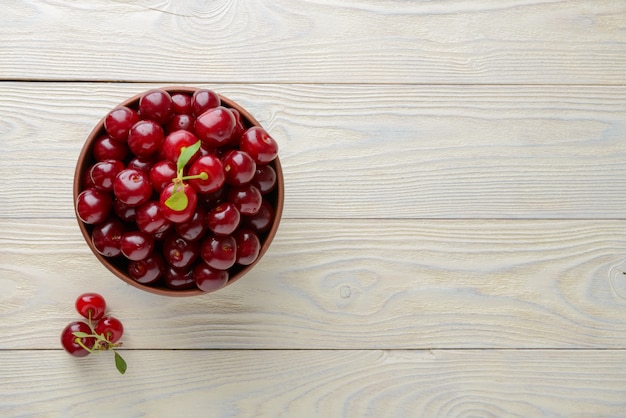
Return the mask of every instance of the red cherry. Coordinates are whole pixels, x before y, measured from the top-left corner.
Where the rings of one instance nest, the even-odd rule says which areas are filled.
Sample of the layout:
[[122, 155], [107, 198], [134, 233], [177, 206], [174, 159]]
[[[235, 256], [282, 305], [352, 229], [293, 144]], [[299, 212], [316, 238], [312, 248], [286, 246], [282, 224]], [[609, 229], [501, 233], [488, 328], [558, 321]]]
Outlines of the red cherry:
[[176, 290], [180, 290], [191, 289], [195, 287], [195, 282], [194, 277], [193, 268], [182, 269], [178, 269], [174, 267], [170, 266], [166, 267], [163, 275], [165, 284], [168, 288]]
[[256, 172], [256, 163], [249, 154], [239, 150], [231, 150], [223, 155], [222, 160], [224, 168], [225, 182], [231, 185], [238, 186], [248, 183], [252, 180]]
[[149, 285], [154, 283], [162, 277], [165, 267], [164, 261], [160, 255], [155, 253], [144, 259], [136, 261], [131, 261], [128, 266], [128, 271], [131, 278], [140, 284]]
[[[181, 153], [182, 148], [192, 146], [198, 142], [198, 138], [191, 132], [184, 130], [178, 130], [167, 135], [163, 143], [162, 148], [163, 154], [166, 159], [176, 164]], [[194, 154], [194, 159], [197, 154]]]
[[228, 191], [227, 198], [231, 203], [233, 203], [242, 215], [254, 215], [260, 208], [262, 201], [262, 196], [259, 190], [255, 187], [249, 184], [243, 186], [233, 187]]
[[112, 191], [114, 181], [118, 173], [125, 168], [124, 164], [118, 160], [107, 160], [98, 162], [91, 167], [89, 174], [94, 185], [98, 190], [107, 191]]
[[246, 152], [259, 164], [267, 164], [276, 158], [278, 153], [278, 145], [274, 139], [268, 134], [266, 130], [258, 126], [254, 126], [245, 131], [240, 141], [240, 149], [245, 152]]
[[199, 289], [205, 292], [212, 292], [222, 288], [225, 286], [229, 279], [229, 275], [228, 271], [215, 269], [203, 262], [201, 262], [195, 266], [193, 273], [196, 285]]
[[102, 161], [111, 159], [123, 161], [129, 153], [129, 149], [127, 143], [114, 140], [107, 134], [96, 139], [93, 146], [93, 155], [97, 161]]
[[147, 92], [140, 97], [139, 104], [139, 113], [142, 118], [152, 120], [160, 124], [165, 124], [172, 116], [174, 112], [172, 98], [167, 91], [160, 89], [154, 89]]
[[167, 160], [163, 160], [154, 164], [150, 170], [149, 177], [151, 182], [154, 189], [157, 193], [161, 193], [166, 186], [170, 184], [177, 175], [176, 170], [176, 165], [174, 162]]
[[277, 183], [277, 175], [275, 171], [272, 166], [268, 165], [257, 165], [256, 171], [254, 176], [250, 183], [258, 189], [261, 193], [263, 195], [267, 194], [272, 191], [275, 187]]
[[190, 167], [188, 171], [188, 176], [199, 175], [203, 173], [207, 174], [208, 178], [205, 180], [199, 178], [188, 180], [188, 183], [199, 193], [211, 193], [216, 191], [223, 186], [225, 179], [224, 168], [220, 159], [213, 155], [206, 155], [196, 160]]
[[253, 231], [245, 229], [238, 229], [233, 235], [237, 245], [237, 256], [236, 263], [243, 265], [250, 265], [257, 259], [260, 252], [261, 245], [258, 236]]
[[239, 225], [240, 221], [240, 214], [235, 205], [229, 202], [224, 202], [212, 209], [207, 216], [207, 225], [212, 232], [217, 235], [231, 235]]
[[92, 349], [96, 342], [96, 337], [87, 337], [79, 338], [73, 335], [74, 332], [81, 332], [87, 334], [92, 334], [91, 330], [88, 324], [79, 321], [75, 321], [67, 325], [61, 333], [61, 343], [66, 352], [76, 357], [85, 357], [91, 353], [87, 350], [76, 341], [80, 341], [83, 345], [89, 349]]
[[160, 148], [165, 136], [163, 128], [158, 123], [151, 120], [143, 120], [136, 123], [130, 130], [128, 136], [128, 145], [130, 150], [138, 157], [149, 157], [156, 153]]
[[94, 330], [97, 334], [103, 336], [108, 342], [115, 343], [120, 340], [124, 332], [124, 328], [121, 322], [117, 318], [110, 316], [106, 316], [101, 319], [96, 326]]
[[136, 207], [128, 205], [116, 198], [113, 202], [113, 210], [116, 216], [121, 220], [125, 222], [134, 222], [136, 215]]
[[201, 89], [194, 92], [191, 101], [192, 114], [197, 117], [206, 111], [206, 110], [220, 106], [221, 102], [218, 94], [213, 91], [206, 89]]
[[105, 118], [104, 123], [104, 128], [111, 138], [117, 141], [125, 142], [127, 140], [130, 128], [137, 122], [139, 121], [139, 116], [136, 111], [124, 106], [118, 106], [109, 112]]
[[191, 102], [192, 100], [190, 95], [186, 93], [173, 93], [171, 95], [173, 112], [176, 114], [191, 114], [191, 108], [192, 110]]
[[203, 241], [201, 249], [201, 257], [208, 265], [215, 269], [222, 270], [227, 270], [235, 264], [236, 260], [236, 240], [231, 236], [210, 236]]
[[271, 204], [270, 205], [267, 201], [263, 201], [258, 212], [256, 214], [247, 216], [242, 216], [241, 223], [251, 229], [258, 233], [263, 233], [270, 229], [274, 219], [275, 212]]
[[187, 206], [180, 210], [174, 209], [168, 206], [166, 202], [172, 195], [175, 187], [174, 183], [171, 183], [161, 192], [160, 199], [161, 210], [165, 218], [175, 223], [180, 223], [188, 221], [194, 214], [198, 199], [196, 192], [189, 184], [183, 184], [182, 190], [187, 197]]
[[152, 195], [153, 189], [147, 176], [144, 172], [134, 169], [123, 169], [117, 176], [113, 185], [113, 192], [118, 199], [129, 206], [138, 206], [148, 201]]
[[112, 196], [108, 193], [99, 191], [95, 189], [88, 189], [83, 191], [78, 195], [76, 203], [76, 211], [79, 217], [84, 223], [91, 224], [97, 224], [107, 219], [112, 207]]
[[170, 120], [165, 127], [166, 134], [168, 134], [180, 130], [193, 131], [193, 124], [194, 120], [193, 116], [186, 114], [175, 114]]
[[155, 157], [156, 156], [152, 155], [148, 157], [136, 157], [130, 160], [126, 167], [126, 168], [133, 169], [140, 171], [146, 174], [149, 174], [151, 168], [155, 162]]
[[234, 115], [226, 108], [222, 106], [215, 107], [206, 111], [196, 118], [194, 125], [194, 131], [197, 137], [209, 146], [218, 147], [228, 143], [236, 126], [236, 121]]
[[188, 241], [175, 235], [172, 235], [163, 241], [163, 255], [165, 260], [170, 266], [181, 269], [190, 267], [197, 259], [200, 251], [198, 242]]
[[122, 235], [123, 235], [125, 231], [123, 223], [118, 218], [112, 217], [112, 218], [95, 226], [94, 226], [91, 237], [92, 242], [97, 252], [107, 257], [115, 257], [121, 254], [121, 250], [120, 248]]
[[79, 314], [88, 319], [90, 318], [94, 321], [100, 320], [104, 315], [106, 308], [106, 303], [104, 299], [100, 294], [90, 292], [80, 295], [75, 302], [75, 308]]
[[154, 239], [151, 235], [141, 231], [129, 231], [123, 235], [120, 241], [120, 249], [123, 255], [128, 259], [134, 261], [142, 260], [151, 255], [154, 249], [155, 245]]
[[246, 129], [241, 118], [240, 112], [233, 108], [229, 108], [230, 112], [234, 115], [236, 121], [235, 128], [233, 132], [229, 143], [234, 144], [239, 144], [241, 138]]
[[206, 222], [206, 211], [201, 204], [197, 204], [196, 209], [193, 215], [188, 221], [176, 224], [174, 227], [177, 234], [188, 241], [196, 241], [203, 237], [207, 229]]
[[150, 201], [143, 204], [137, 208], [135, 220], [136, 224], [140, 231], [150, 234], [157, 234], [166, 230], [171, 226], [171, 222], [162, 214], [160, 202], [154, 201]]

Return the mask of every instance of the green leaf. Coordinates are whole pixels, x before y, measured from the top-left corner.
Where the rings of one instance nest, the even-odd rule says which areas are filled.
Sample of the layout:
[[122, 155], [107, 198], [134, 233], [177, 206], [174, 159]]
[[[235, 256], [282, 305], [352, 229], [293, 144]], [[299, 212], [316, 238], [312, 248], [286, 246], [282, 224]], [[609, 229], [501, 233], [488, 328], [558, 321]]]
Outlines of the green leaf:
[[181, 149], [181, 153], [178, 159], [177, 164], [177, 172], [181, 172], [186, 165], [199, 149], [201, 145], [201, 141], [199, 139], [195, 144], [188, 147], [184, 147]]
[[184, 192], [184, 191], [180, 190], [173, 193], [164, 203], [171, 209], [175, 211], [181, 211], [187, 208], [188, 204], [188, 198]]
[[115, 362], [117, 370], [122, 374], [126, 374], [125, 373], [127, 369], [127, 365], [124, 359], [116, 351], [114, 352], [115, 356]]
[[84, 338], [91, 337], [89, 336], [91, 335], [84, 332], [82, 332], [77, 331], [72, 333], [75, 337], [80, 338]]

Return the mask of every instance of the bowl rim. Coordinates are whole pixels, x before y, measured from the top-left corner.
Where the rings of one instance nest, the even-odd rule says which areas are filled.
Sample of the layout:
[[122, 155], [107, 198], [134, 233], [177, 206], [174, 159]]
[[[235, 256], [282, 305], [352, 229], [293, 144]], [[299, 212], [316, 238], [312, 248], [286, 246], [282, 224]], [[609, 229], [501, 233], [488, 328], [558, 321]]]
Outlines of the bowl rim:
[[[91, 251], [100, 262], [112, 273], [118, 278], [135, 288], [151, 293], [163, 296], [184, 297], [203, 295], [209, 294], [229, 286], [243, 277], [258, 263], [269, 248], [277, 232], [282, 216], [284, 204], [284, 181], [282, 165], [278, 156], [270, 163], [276, 172], [277, 181], [276, 188], [272, 193], [276, 193], [276, 204], [274, 208], [274, 218], [273, 223], [269, 230], [263, 233], [264, 237], [258, 256], [254, 262], [238, 270], [235, 275], [231, 276], [223, 287], [210, 292], [204, 291], [196, 288], [181, 290], [152, 286], [136, 282], [122, 270], [112, 263], [109, 258], [104, 256], [95, 250], [89, 232], [89, 227], [79, 217], [77, 211], [77, 198], [82, 190], [82, 176], [90, 161], [93, 144], [95, 140], [105, 133], [104, 128], [105, 114], [96, 124], [87, 136], [79, 154], [74, 171], [73, 188], [73, 201], [75, 216], [82, 235]], [[182, 93], [192, 94], [205, 88], [184, 86], [166, 86], [146, 90], [136, 94], [113, 107], [125, 106], [132, 107], [146, 92], [156, 89], [166, 90], [169, 94]], [[249, 126], [262, 126], [245, 108], [222, 94], [216, 92], [221, 100], [221, 104], [228, 108], [232, 108], [238, 111], [243, 119], [247, 120]]]

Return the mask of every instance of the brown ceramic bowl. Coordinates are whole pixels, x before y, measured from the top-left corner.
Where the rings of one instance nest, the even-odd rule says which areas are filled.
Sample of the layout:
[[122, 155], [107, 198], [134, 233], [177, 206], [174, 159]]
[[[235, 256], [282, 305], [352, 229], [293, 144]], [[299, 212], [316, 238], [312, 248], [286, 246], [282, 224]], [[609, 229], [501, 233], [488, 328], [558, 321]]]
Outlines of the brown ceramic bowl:
[[[120, 279], [128, 284], [145, 291], [164, 296], [190, 296], [203, 295], [209, 293], [196, 288], [181, 290], [177, 290], [166, 287], [162, 280], [155, 284], [148, 285], [139, 283], [132, 279], [127, 272], [128, 261], [122, 256], [109, 258], [102, 255], [95, 249], [91, 239], [91, 233], [93, 225], [86, 224], [76, 215], [80, 230], [87, 244], [97, 259], [111, 272]], [[262, 197], [274, 207], [275, 215], [271, 227], [265, 232], [259, 234], [261, 248], [258, 257], [252, 264], [245, 266], [236, 264], [229, 271], [229, 279], [224, 288], [245, 276], [261, 259], [263, 255], [268, 249], [277, 231], [283, 210], [284, 188], [283, 172], [278, 157], [269, 164], [275, 169], [277, 177], [277, 184], [273, 191]], [[73, 191], [75, 209], [77, 197], [83, 189], [82, 180], [86, 170], [97, 161], [93, 156], [93, 147], [96, 140], [101, 136], [106, 134], [104, 127], [105, 115], [96, 125], [88, 136], [78, 158], [74, 176]], [[231, 100], [220, 95], [222, 106], [235, 109], [239, 112], [245, 128], [253, 126], [260, 126], [259, 122], [247, 111], [239, 105]], [[171, 94], [179, 92], [192, 94], [198, 89], [190, 87], [165, 87], [161, 89], [168, 91]], [[142, 92], [121, 103], [121, 105], [137, 109], [140, 97], [146, 92]]]

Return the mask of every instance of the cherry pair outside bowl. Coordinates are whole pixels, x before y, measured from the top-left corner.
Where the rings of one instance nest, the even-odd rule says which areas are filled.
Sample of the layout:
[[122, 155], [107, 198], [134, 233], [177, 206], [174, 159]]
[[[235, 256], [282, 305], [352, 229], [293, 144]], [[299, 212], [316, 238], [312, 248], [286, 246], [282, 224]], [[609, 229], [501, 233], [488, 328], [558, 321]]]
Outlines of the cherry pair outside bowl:
[[[84, 189], [85, 172], [97, 161], [94, 155], [94, 145], [98, 139], [106, 135], [105, 124], [106, 115], [105, 114], [88, 135], [79, 155], [75, 170], [73, 185], [73, 195], [76, 218], [81, 232], [87, 244], [97, 259], [112, 273], [124, 282], [138, 289], [163, 296], [195, 296], [210, 293], [196, 287], [180, 290], [167, 287], [162, 278], [156, 284], [142, 284], [133, 279], [128, 272], [128, 260], [122, 255], [114, 257], [106, 257], [99, 252], [94, 245], [91, 234], [95, 225], [84, 223], [77, 214], [77, 200], [79, 195]], [[276, 174], [276, 184], [273, 190], [263, 196], [263, 200], [268, 202], [274, 208], [273, 219], [269, 227], [258, 233], [260, 248], [258, 255], [250, 265], [242, 265], [236, 264], [228, 270], [229, 278], [223, 288], [237, 281], [247, 274], [259, 262], [270, 246], [277, 231], [283, 210], [284, 190], [283, 174], [280, 161], [277, 157], [267, 165], [272, 167]], [[258, 121], [246, 110], [235, 102], [219, 94], [221, 106], [238, 111], [242, 122], [245, 129], [256, 126], [261, 127]], [[170, 94], [183, 93], [191, 96], [200, 89], [191, 87], [178, 86], [160, 88]], [[140, 98], [147, 92], [142, 92], [126, 100], [118, 105], [137, 110]]]

